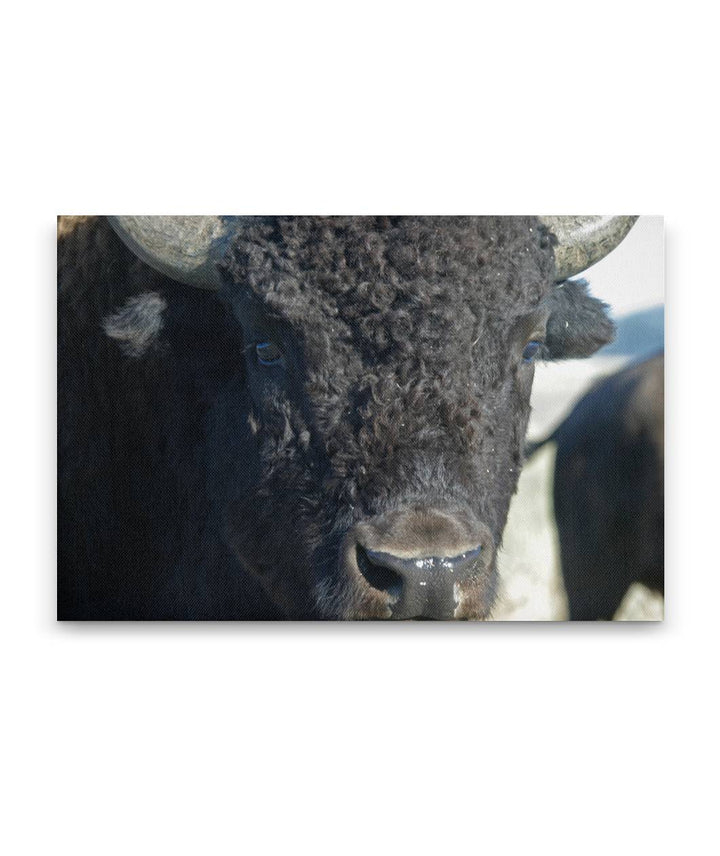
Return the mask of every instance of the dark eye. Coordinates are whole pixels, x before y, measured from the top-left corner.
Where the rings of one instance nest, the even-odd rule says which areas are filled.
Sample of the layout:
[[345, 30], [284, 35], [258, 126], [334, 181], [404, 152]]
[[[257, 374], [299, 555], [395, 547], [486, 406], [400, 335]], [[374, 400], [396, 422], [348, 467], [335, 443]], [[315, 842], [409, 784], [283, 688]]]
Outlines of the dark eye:
[[522, 357], [524, 362], [528, 363], [532, 361], [537, 354], [542, 344], [539, 341], [531, 340], [526, 345], [523, 351]]
[[261, 365], [268, 366], [278, 365], [282, 359], [282, 352], [278, 346], [273, 342], [261, 342], [256, 344], [255, 349], [258, 361]]

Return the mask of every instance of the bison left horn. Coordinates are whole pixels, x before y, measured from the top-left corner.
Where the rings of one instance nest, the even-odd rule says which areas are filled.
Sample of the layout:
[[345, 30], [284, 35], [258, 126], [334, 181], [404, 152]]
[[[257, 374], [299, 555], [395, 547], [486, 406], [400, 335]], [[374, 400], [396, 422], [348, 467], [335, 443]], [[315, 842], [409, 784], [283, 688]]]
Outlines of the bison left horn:
[[117, 234], [133, 253], [157, 271], [185, 284], [211, 289], [218, 289], [220, 281], [216, 264], [223, 255], [227, 238], [237, 229], [239, 217], [203, 216], [110, 216], [109, 221]]
[[555, 248], [556, 276], [557, 281], [564, 280], [583, 271], [600, 260], [612, 251], [625, 237], [638, 218], [634, 216], [572, 216], [544, 216], [540, 218], [544, 225], [554, 234], [559, 242]]

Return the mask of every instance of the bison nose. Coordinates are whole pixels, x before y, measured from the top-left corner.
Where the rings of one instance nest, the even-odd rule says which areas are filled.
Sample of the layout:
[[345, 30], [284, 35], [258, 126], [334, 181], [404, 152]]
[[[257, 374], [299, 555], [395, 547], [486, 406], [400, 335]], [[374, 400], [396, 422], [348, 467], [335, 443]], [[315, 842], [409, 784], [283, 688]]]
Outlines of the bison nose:
[[382, 551], [370, 550], [357, 545], [357, 560], [360, 571], [371, 586], [389, 595], [393, 617], [398, 618], [426, 617], [431, 618], [452, 618], [455, 610], [457, 586], [468, 579], [476, 571], [478, 562], [481, 557], [482, 544], [456, 556], [429, 556], [414, 558], [403, 558]]
[[364, 522], [356, 526], [354, 542], [355, 564], [366, 585], [384, 594], [393, 618], [453, 618], [459, 599], [459, 594], [464, 584], [472, 585], [474, 580], [488, 566], [492, 553], [492, 540], [486, 528], [467, 518], [433, 510], [415, 509], [407, 512], [396, 512], [389, 516]]

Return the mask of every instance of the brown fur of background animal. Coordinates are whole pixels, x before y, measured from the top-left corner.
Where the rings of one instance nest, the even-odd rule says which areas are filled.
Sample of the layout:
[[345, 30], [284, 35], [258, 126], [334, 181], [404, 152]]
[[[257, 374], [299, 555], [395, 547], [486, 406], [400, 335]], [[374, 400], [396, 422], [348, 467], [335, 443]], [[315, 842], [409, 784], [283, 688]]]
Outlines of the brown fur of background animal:
[[598, 383], [580, 401], [550, 439], [557, 441], [554, 487], [554, 504], [560, 547], [562, 569], [571, 620], [611, 620], [632, 583], [640, 583], [657, 592], [664, 593], [664, 358], [661, 354], [627, 368]]

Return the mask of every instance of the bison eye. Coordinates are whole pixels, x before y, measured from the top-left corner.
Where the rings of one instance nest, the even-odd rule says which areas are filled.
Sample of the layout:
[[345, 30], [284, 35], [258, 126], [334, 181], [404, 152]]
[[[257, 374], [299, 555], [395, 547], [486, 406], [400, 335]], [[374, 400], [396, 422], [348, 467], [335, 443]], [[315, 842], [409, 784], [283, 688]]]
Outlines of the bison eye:
[[261, 365], [268, 366], [278, 365], [282, 360], [282, 352], [278, 346], [272, 342], [261, 342], [256, 344], [255, 349], [258, 361]]
[[541, 346], [541, 342], [534, 340], [530, 340], [526, 345], [523, 351], [522, 357], [524, 362], [528, 363], [532, 362], [534, 358], [537, 354]]

